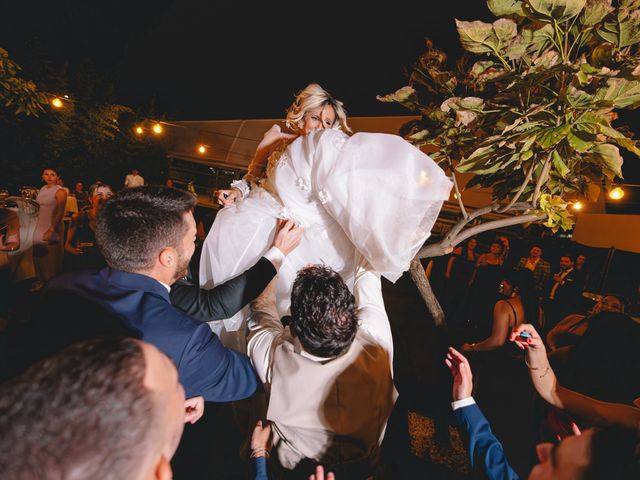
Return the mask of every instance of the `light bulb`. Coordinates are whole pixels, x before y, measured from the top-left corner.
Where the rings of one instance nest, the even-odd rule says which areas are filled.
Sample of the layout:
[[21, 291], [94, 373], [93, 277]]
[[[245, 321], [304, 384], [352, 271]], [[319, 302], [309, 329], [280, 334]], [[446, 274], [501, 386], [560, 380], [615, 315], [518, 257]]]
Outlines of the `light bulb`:
[[623, 189], [619, 187], [616, 187], [609, 192], [609, 197], [614, 200], [619, 200], [624, 197], [625, 193]]
[[201, 154], [205, 154], [207, 149], [206, 148], [204, 145], [200, 145], [198, 148], [198, 152]]
[[163, 132], [163, 128], [161, 124], [159, 123], [155, 123], [152, 128], [152, 129], [154, 133], [159, 135], [160, 134]]
[[63, 104], [62, 100], [61, 99], [56, 97], [51, 100], [51, 103], [54, 108], [62, 108]]
[[144, 129], [140, 126], [137, 126], [135, 129], [135, 133], [138, 135], [142, 135], [144, 133]]
[[573, 204], [573, 209], [578, 211], [582, 209], [583, 207], [583, 206], [582, 202], [578, 201], [574, 203]]

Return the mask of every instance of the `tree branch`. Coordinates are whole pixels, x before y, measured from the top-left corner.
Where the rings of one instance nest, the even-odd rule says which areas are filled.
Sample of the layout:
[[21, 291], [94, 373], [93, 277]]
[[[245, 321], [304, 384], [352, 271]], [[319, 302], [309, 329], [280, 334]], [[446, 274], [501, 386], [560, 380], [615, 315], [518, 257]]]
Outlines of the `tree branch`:
[[[531, 222], [539, 221], [546, 218], [546, 214], [525, 214], [491, 221], [480, 224], [467, 229], [459, 235], [452, 239], [446, 238], [443, 241], [423, 247], [417, 254], [415, 258], [420, 259], [444, 255], [450, 253], [453, 248], [468, 238], [483, 232], [500, 228]], [[531, 210], [531, 205], [526, 203], [514, 205], [514, 208], [525, 210]]]
[[508, 205], [500, 209], [496, 210], [499, 213], [503, 213], [511, 209], [515, 203], [519, 200], [520, 196], [521, 196], [531, 180], [536, 163], [537, 162], [533, 161], [528, 173], [525, 178], [525, 179], [520, 188]]
[[491, 204], [491, 205], [477, 209], [470, 214], [465, 218], [461, 220], [450, 230], [446, 236], [446, 239], [450, 240], [456, 236], [466, 225], [477, 218], [482, 216], [493, 211], [497, 204]]
[[455, 191], [455, 195], [458, 201], [460, 209], [464, 219], [468, 218], [468, 214], [463, 203], [457, 180], [455, 173], [455, 169], [452, 164], [452, 172], [451, 177], [453, 181]]
[[411, 276], [419, 291], [426, 305], [434, 320], [434, 324], [438, 327], [444, 325], [445, 319], [444, 313], [431, 287], [421, 263], [418, 259], [414, 259], [411, 263], [410, 272]]
[[549, 154], [543, 166], [540, 176], [537, 181], [534, 192], [532, 203], [533, 208], [536, 208], [540, 193], [541, 188], [545, 181], [550, 169], [551, 165], [551, 160], [553, 151], [549, 153]]

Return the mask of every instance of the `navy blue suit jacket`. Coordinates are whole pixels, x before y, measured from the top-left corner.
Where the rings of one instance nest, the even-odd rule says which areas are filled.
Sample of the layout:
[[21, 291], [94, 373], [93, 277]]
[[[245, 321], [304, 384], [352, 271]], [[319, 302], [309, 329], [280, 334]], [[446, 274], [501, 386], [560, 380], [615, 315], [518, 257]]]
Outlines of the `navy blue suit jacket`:
[[474, 404], [454, 410], [454, 415], [458, 423], [467, 430], [469, 437], [469, 454], [472, 468], [480, 461], [489, 480], [517, 480], [520, 478], [516, 472], [511, 467], [506, 459], [502, 445], [492, 432], [487, 420], [477, 405]]
[[49, 302], [65, 299], [66, 305], [52, 308], [48, 302], [47, 311], [62, 310], [66, 313], [58, 317], [54, 323], [58, 332], [65, 328], [59, 322], [65, 318], [78, 317], [78, 313], [67, 313], [74, 308], [74, 297], [82, 298], [83, 322], [91, 323], [94, 312], [102, 311], [112, 316], [141, 339], [154, 345], [174, 360], [178, 369], [180, 380], [186, 391], [187, 397], [201, 395], [208, 401], [223, 402], [241, 399], [251, 396], [257, 388], [257, 379], [248, 357], [223, 346], [219, 339], [210, 329], [208, 325], [198, 322], [185, 313], [171, 305], [168, 290], [152, 277], [115, 270], [108, 267], [98, 271], [82, 271], [56, 277], [50, 281], [44, 293]]

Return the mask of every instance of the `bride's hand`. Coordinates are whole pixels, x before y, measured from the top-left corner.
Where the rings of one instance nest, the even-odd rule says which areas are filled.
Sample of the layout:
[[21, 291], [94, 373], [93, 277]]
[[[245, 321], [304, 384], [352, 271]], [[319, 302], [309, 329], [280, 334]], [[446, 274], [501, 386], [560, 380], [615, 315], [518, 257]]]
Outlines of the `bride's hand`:
[[236, 200], [238, 195], [237, 189], [230, 189], [228, 190], [218, 190], [216, 193], [216, 199], [219, 204], [225, 207], [228, 206], [235, 205]]

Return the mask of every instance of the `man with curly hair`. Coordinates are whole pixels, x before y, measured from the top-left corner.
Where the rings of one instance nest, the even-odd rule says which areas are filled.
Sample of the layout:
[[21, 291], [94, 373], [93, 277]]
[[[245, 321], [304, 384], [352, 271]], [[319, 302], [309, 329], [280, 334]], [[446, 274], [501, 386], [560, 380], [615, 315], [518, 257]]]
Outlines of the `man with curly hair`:
[[391, 332], [382, 297], [380, 277], [372, 271], [367, 261], [361, 257], [357, 263], [353, 295], [339, 275], [329, 267], [318, 265], [306, 267], [298, 272], [291, 295], [291, 319], [288, 326], [284, 327], [276, 313], [273, 283], [252, 305], [248, 353], [269, 397], [267, 416], [273, 427], [273, 447], [277, 453], [275, 463], [288, 470], [306, 467], [303, 459], [322, 463], [337, 473], [343, 466], [345, 474], [366, 477], [375, 467], [387, 422], [397, 396], [393, 381], [393, 348]]

